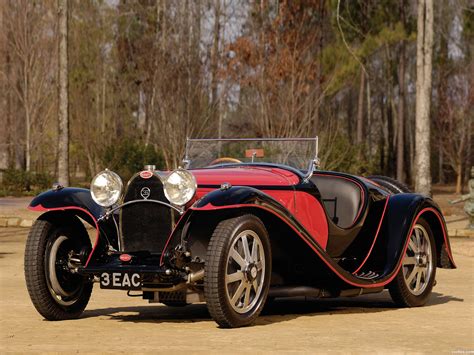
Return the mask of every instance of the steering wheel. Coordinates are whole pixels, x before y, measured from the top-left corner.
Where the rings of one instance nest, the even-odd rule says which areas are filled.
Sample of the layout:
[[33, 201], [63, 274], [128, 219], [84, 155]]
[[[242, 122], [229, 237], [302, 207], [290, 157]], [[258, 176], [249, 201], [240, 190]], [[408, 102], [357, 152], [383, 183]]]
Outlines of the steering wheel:
[[212, 165], [224, 163], [241, 163], [243, 162], [235, 158], [229, 157], [222, 157], [214, 160], [209, 164]]

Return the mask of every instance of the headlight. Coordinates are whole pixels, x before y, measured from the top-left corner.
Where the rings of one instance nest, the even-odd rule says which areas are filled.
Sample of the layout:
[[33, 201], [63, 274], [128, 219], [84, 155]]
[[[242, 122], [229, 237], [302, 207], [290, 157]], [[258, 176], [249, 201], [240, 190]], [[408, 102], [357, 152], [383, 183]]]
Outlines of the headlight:
[[166, 197], [171, 203], [175, 205], [182, 206], [189, 202], [193, 197], [195, 193], [197, 188], [197, 184], [193, 174], [183, 169], [177, 169], [170, 173], [164, 180], [164, 192]]
[[98, 204], [105, 207], [108, 207], [116, 203], [120, 197], [123, 185], [122, 181], [119, 176], [115, 173], [106, 169], [95, 176], [92, 180], [90, 189], [93, 200]]

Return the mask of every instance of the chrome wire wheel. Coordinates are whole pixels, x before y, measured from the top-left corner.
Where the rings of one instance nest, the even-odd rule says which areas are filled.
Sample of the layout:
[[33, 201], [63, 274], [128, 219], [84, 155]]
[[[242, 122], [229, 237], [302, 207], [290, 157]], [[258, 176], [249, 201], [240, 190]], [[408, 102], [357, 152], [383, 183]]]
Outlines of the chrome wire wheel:
[[243, 327], [252, 324], [262, 311], [268, 295], [271, 278], [272, 260], [271, 245], [269, 235], [261, 219], [251, 213], [221, 220], [214, 230], [208, 246], [205, 265], [204, 286], [204, 293], [208, 310], [213, 319], [222, 327], [227, 328]]
[[426, 289], [430, 281], [434, 266], [431, 243], [429, 235], [426, 229], [420, 224], [416, 224], [413, 229], [402, 264], [403, 275], [405, 283], [410, 293], [416, 296], [421, 295]]
[[264, 285], [265, 267], [265, 254], [261, 239], [258, 234], [251, 230], [244, 230], [238, 234], [231, 245], [227, 259], [225, 275], [225, 286], [227, 299], [234, 311], [241, 314], [249, 312], [259, 300]]

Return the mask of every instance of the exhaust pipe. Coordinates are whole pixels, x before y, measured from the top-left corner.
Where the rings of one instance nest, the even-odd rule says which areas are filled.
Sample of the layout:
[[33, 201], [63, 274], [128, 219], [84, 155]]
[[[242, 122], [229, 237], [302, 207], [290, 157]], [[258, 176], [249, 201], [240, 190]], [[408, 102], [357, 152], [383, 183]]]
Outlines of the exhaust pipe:
[[192, 273], [191, 272], [188, 276], [187, 283], [194, 283], [198, 281], [199, 281], [204, 278], [204, 269], [202, 269], [196, 272]]

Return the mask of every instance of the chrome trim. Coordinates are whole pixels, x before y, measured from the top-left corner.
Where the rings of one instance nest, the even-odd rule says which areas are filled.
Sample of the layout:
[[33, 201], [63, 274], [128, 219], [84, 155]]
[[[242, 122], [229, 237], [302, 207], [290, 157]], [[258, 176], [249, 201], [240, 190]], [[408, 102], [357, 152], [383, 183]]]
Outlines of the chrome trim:
[[303, 179], [303, 182], [306, 183], [308, 182], [319, 165], [319, 159], [315, 158], [317, 159], [314, 159], [310, 160], [308, 167], [308, 169]]
[[[120, 229], [115, 217], [112, 214], [112, 218], [116, 229], [117, 237], [118, 246], [118, 250], [120, 251], [124, 250], [122, 249], [123, 241], [123, 237]], [[110, 241], [109, 244], [110, 246]]]
[[145, 171], [149, 171], [154, 172], [156, 170], [156, 166], [154, 165], [145, 165], [144, 168]]
[[155, 203], [163, 205], [173, 209], [179, 213], [181, 216], [184, 212], [184, 208], [179, 208], [177, 207], [162, 201], [156, 200], [133, 200], [127, 202], [108, 210], [105, 214], [98, 218], [98, 222], [108, 218], [112, 213], [126, 206], [137, 203]]

